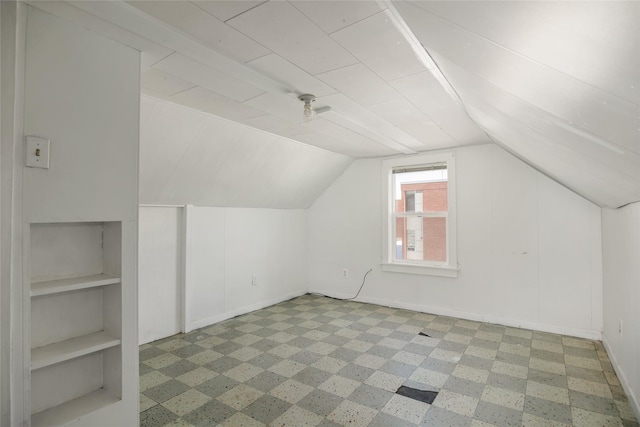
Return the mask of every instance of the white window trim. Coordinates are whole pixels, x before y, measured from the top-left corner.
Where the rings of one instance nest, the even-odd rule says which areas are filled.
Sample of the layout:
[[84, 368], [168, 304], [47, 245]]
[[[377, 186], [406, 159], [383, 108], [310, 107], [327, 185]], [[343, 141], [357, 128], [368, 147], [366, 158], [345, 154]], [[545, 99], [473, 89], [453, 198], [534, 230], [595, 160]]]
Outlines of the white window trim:
[[[458, 273], [456, 238], [456, 181], [455, 156], [453, 152], [445, 152], [384, 160], [382, 164], [382, 258], [381, 266], [383, 271], [449, 277], [457, 277]], [[402, 261], [394, 260], [393, 256], [395, 247], [392, 234], [393, 207], [392, 202], [393, 192], [392, 173], [393, 169], [402, 166], [409, 166], [433, 164], [434, 163], [447, 163], [448, 182], [447, 189], [448, 193], [447, 234], [447, 263], [437, 263]]]

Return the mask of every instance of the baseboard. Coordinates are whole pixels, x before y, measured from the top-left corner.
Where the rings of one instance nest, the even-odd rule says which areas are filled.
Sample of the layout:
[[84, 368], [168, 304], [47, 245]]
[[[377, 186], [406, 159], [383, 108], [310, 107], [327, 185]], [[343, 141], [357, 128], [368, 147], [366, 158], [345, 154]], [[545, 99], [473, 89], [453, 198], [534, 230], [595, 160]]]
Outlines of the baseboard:
[[[360, 297], [354, 301], [410, 310], [432, 314], [459, 318], [467, 320], [492, 323], [501, 325], [538, 331], [558, 334], [594, 340], [602, 340], [602, 332], [596, 331], [540, 323], [513, 319], [496, 316], [477, 313], [472, 313], [445, 308], [425, 305], [406, 303], [366, 297]], [[345, 294], [325, 292], [321, 290], [310, 290], [311, 293], [316, 293], [337, 298], [349, 298], [353, 296]]]
[[214, 316], [192, 322], [188, 326], [188, 330], [184, 332], [189, 332], [193, 330], [212, 325], [231, 318], [257, 310], [268, 307], [293, 298], [298, 297], [307, 293], [306, 289], [295, 292], [247, 306], [243, 307]]
[[603, 336], [603, 344], [621, 385], [626, 394], [629, 401], [631, 407], [634, 412], [636, 419], [640, 420], [640, 403], [637, 397], [634, 392], [631, 388], [624, 372], [618, 362], [615, 354], [612, 350], [605, 336]]

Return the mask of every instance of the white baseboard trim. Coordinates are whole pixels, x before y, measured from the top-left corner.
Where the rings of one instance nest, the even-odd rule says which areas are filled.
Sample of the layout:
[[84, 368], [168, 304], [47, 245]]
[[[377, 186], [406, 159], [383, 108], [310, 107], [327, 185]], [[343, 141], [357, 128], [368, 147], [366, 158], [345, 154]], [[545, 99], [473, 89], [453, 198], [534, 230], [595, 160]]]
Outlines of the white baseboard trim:
[[[454, 317], [468, 320], [492, 323], [501, 325], [538, 331], [558, 334], [594, 340], [602, 340], [602, 332], [596, 331], [547, 324], [513, 319], [490, 315], [460, 311], [446, 308], [417, 304], [406, 303], [366, 297], [360, 297], [353, 301], [368, 303], [438, 315]], [[309, 293], [315, 293], [338, 298], [349, 298], [351, 295], [329, 292], [325, 292], [321, 290], [310, 290]]]
[[631, 388], [628, 381], [626, 376], [622, 368], [618, 362], [615, 354], [612, 350], [605, 335], [603, 337], [603, 344], [614, 369], [624, 391], [629, 401], [631, 407], [634, 412], [636, 419], [640, 420], [640, 403], [637, 397], [634, 392]]
[[307, 290], [300, 290], [295, 292], [247, 306], [243, 307], [214, 316], [206, 318], [201, 320], [195, 321], [189, 323], [187, 332], [204, 327], [209, 326], [234, 317], [274, 305], [287, 300], [306, 294]]

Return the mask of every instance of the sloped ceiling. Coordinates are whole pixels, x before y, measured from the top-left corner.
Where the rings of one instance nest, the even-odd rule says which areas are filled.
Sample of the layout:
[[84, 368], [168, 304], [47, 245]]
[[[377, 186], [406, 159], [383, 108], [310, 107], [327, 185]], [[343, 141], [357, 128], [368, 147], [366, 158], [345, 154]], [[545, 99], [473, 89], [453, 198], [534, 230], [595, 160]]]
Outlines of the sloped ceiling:
[[143, 96], [141, 100], [140, 175], [140, 204], [163, 204], [276, 208], [306, 208], [352, 163], [352, 158], [320, 149], [161, 100]]
[[416, 1], [394, 3], [403, 18], [430, 54], [462, 100], [469, 114], [494, 140], [548, 175], [603, 206], [617, 207], [640, 199], [640, 2], [427, 2]]
[[[602, 206], [618, 206], [640, 199], [639, 99], [638, 2], [500, 2], [254, 1], [138, 1], [129, 2], [29, 2], [142, 51], [142, 91], [149, 96], [180, 104], [287, 138], [354, 158], [381, 156], [491, 142], [498, 143], [548, 175]], [[302, 119], [301, 92], [317, 95], [315, 106], [332, 108], [309, 122]], [[155, 189], [155, 201], [183, 192], [196, 180], [184, 178], [179, 188]], [[149, 119], [148, 124], [158, 126], [168, 115]], [[255, 149], [260, 150], [262, 133], [256, 136]], [[184, 169], [185, 177], [196, 173], [193, 167]], [[329, 171], [318, 182], [318, 188], [333, 172]], [[204, 170], [197, 177], [212, 179]], [[238, 157], [238, 170], [245, 170]]]

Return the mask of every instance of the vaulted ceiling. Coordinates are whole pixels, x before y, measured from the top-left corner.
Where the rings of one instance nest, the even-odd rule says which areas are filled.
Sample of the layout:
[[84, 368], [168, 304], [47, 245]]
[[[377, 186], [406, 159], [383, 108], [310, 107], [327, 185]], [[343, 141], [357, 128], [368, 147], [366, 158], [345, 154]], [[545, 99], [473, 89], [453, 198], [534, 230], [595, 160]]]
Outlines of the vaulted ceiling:
[[[38, 7], [78, 23], [142, 51], [142, 93], [215, 115], [270, 134], [354, 158], [405, 154], [495, 141], [536, 168], [598, 204], [613, 207], [640, 200], [640, 17], [640, 2], [473, 2], [281, 1], [169, 1], [111, 2], [78, 1], [70, 2], [29, 2]], [[313, 106], [324, 112], [305, 122], [298, 94], [311, 93], [318, 97]]]

